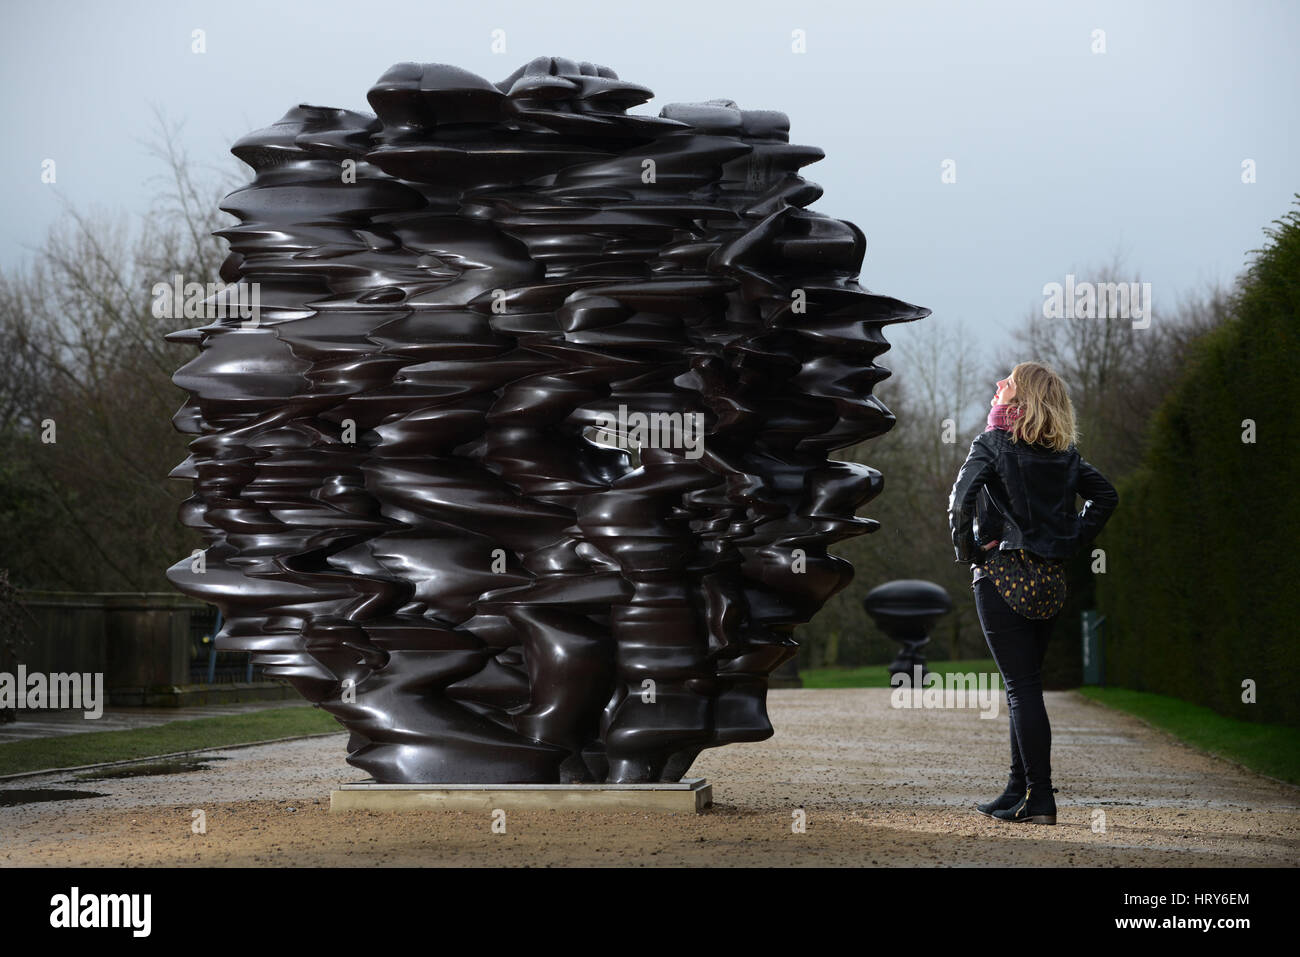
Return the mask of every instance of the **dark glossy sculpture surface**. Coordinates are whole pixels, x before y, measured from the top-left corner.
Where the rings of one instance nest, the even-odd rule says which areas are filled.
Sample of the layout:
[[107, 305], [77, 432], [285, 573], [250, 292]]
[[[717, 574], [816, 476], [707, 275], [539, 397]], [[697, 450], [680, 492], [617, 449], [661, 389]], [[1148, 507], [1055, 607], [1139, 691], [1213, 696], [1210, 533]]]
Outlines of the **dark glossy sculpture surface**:
[[[232, 248], [221, 279], [260, 290], [258, 320], [223, 319], [172, 336], [201, 350], [173, 379], [192, 395], [175, 422], [196, 437], [175, 476], [194, 481], [181, 518], [208, 537], [200, 568], [188, 557], [168, 571], [176, 587], [223, 610], [219, 649], [248, 652], [351, 730], [348, 760], [382, 782], [646, 782], [679, 780], [703, 748], [767, 738], [766, 676], [796, 650], [790, 633], [852, 578], [852, 567], [826, 546], [876, 527], [854, 511], [880, 491], [881, 475], [864, 465], [830, 461], [827, 454], [889, 430], [894, 417], [872, 394], [885, 324], [922, 318], [928, 310], [867, 291], [856, 282], [866, 243], [858, 227], [805, 209], [822, 191], [797, 174], [823, 152], [788, 142], [788, 117], [719, 100], [666, 106], [657, 117], [625, 112], [653, 95], [600, 66], [544, 56], [496, 84], [448, 64], [398, 64], [368, 92], [376, 116], [304, 105], [232, 148], [256, 175], [222, 204], [240, 223], [221, 232]], [[623, 433], [638, 412], [702, 422], [702, 442], [659, 443]]]

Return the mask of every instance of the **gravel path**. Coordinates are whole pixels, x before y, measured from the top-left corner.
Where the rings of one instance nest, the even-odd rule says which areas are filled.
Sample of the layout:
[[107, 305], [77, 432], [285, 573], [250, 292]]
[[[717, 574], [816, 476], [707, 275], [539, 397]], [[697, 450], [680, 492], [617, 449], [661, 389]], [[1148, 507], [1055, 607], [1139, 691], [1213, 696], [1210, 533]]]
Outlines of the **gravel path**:
[[[557, 811], [509, 812], [505, 834], [493, 834], [489, 816], [472, 812], [327, 813], [330, 787], [365, 776], [344, 763], [344, 735], [218, 752], [207, 768], [186, 773], [85, 781], [69, 773], [0, 784], [0, 804], [15, 787], [96, 791], [100, 797], [0, 807], [0, 865], [528, 865], [876, 865], [1295, 866], [1300, 858], [1300, 790], [1195, 751], [1138, 721], [1071, 692], [1048, 692], [1058, 804], [1058, 826], [1009, 825], [980, 816], [970, 806], [1000, 793], [1009, 760], [1005, 700], [995, 719], [982, 719], [977, 710], [908, 710], [891, 708], [889, 689], [774, 690], [769, 709], [777, 734], [766, 742], [705, 751], [690, 773], [713, 782], [715, 808], [701, 815]], [[193, 810], [206, 814], [206, 834], [191, 833]], [[800, 808], [806, 820], [805, 831], [791, 830]]]

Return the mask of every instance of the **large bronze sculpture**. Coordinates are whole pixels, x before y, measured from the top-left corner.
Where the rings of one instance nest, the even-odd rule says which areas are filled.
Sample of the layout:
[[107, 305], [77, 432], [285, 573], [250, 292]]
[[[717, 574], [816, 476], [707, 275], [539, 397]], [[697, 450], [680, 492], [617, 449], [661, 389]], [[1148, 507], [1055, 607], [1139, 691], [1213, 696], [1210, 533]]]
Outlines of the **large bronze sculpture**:
[[866, 242], [856, 225], [805, 210], [822, 192], [797, 174], [824, 153], [788, 142], [788, 117], [722, 100], [666, 106], [657, 117], [626, 112], [653, 94], [592, 63], [538, 57], [497, 84], [450, 65], [396, 65], [368, 93], [375, 115], [302, 105], [232, 148], [256, 175], [222, 204], [240, 222], [220, 233], [231, 245], [221, 279], [257, 289], [258, 316], [233, 315], [172, 336], [201, 350], [174, 378], [191, 395], [175, 422], [197, 438], [175, 476], [194, 481], [181, 520], [205, 533], [207, 550], [168, 571], [176, 587], [223, 610], [218, 648], [245, 652], [338, 718], [351, 732], [348, 760], [383, 783], [677, 782], [703, 748], [767, 738], [766, 676], [796, 651], [790, 634], [853, 576], [826, 546], [876, 526], [854, 512], [881, 489], [880, 473], [827, 455], [890, 429], [894, 417], [873, 395], [886, 324], [922, 318], [930, 311], [865, 290], [856, 282]]

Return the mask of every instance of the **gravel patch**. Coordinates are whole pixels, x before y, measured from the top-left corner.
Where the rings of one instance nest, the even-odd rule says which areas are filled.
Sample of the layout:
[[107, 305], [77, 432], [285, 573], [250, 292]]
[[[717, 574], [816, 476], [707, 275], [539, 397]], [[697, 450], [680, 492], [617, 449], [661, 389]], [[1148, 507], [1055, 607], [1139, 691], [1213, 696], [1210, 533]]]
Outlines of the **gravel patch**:
[[[666, 815], [641, 812], [511, 811], [503, 834], [493, 832], [489, 815], [464, 811], [328, 813], [330, 788], [365, 776], [344, 762], [346, 734], [213, 752], [208, 766], [182, 773], [84, 780], [69, 772], [28, 778], [1, 786], [98, 792], [82, 799], [0, 806], [0, 866], [336, 865], [527, 866], [615, 865], [796, 866], [1295, 866], [1300, 857], [1300, 790], [1196, 751], [1137, 720], [1070, 692], [1047, 692], [1058, 806], [1058, 826], [1010, 825], [982, 817], [971, 806], [1001, 792], [1009, 762], [1005, 700], [993, 720], [972, 709], [907, 710], [891, 708], [889, 688], [771, 691], [770, 712], [776, 735], [768, 741], [705, 751], [689, 772], [713, 783], [715, 807], [702, 815]], [[204, 811], [207, 833], [192, 833], [193, 811]]]

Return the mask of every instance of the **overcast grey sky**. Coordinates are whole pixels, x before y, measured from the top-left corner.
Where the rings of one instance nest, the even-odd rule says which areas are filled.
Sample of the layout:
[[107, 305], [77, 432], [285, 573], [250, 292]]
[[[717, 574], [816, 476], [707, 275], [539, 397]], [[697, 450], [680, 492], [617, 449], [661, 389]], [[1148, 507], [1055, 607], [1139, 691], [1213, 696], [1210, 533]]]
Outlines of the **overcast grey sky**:
[[[813, 209], [858, 223], [870, 242], [861, 282], [873, 290], [932, 308], [935, 321], [962, 320], [991, 337], [1042, 304], [1042, 286], [1122, 254], [1133, 276], [1152, 283], [1156, 309], [1211, 281], [1229, 282], [1300, 187], [1300, 2], [1069, 2], [933, 3], [555, 0], [525, 2], [274, 2], [6, 1], [0, 57], [7, 148], [0, 155], [5, 215], [0, 222], [0, 267], [16, 266], [58, 216], [62, 202], [128, 211], [148, 208], [155, 165], [139, 142], [154, 133], [153, 105], [185, 123], [183, 143], [194, 158], [221, 164], [236, 137], [269, 124], [298, 102], [368, 110], [364, 93], [391, 64], [402, 61], [454, 63], [497, 82], [538, 54], [595, 61], [657, 94], [636, 112], [655, 114], [667, 103], [729, 97], [746, 109], [777, 109], [790, 114], [792, 142], [820, 146], [828, 155], [803, 173], [826, 190]], [[57, 184], [41, 183], [41, 163], [56, 160]], [[190, 52], [194, 29], [206, 31], [206, 53]], [[1242, 184], [1242, 162], [1256, 162], [1257, 183]], [[505, 30], [506, 53], [491, 52], [493, 29]], [[942, 163], [956, 161], [957, 182], [941, 182]], [[806, 53], [791, 52], [794, 30], [806, 34]], [[1105, 53], [1093, 53], [1096, 30], [1104, 31]]]

